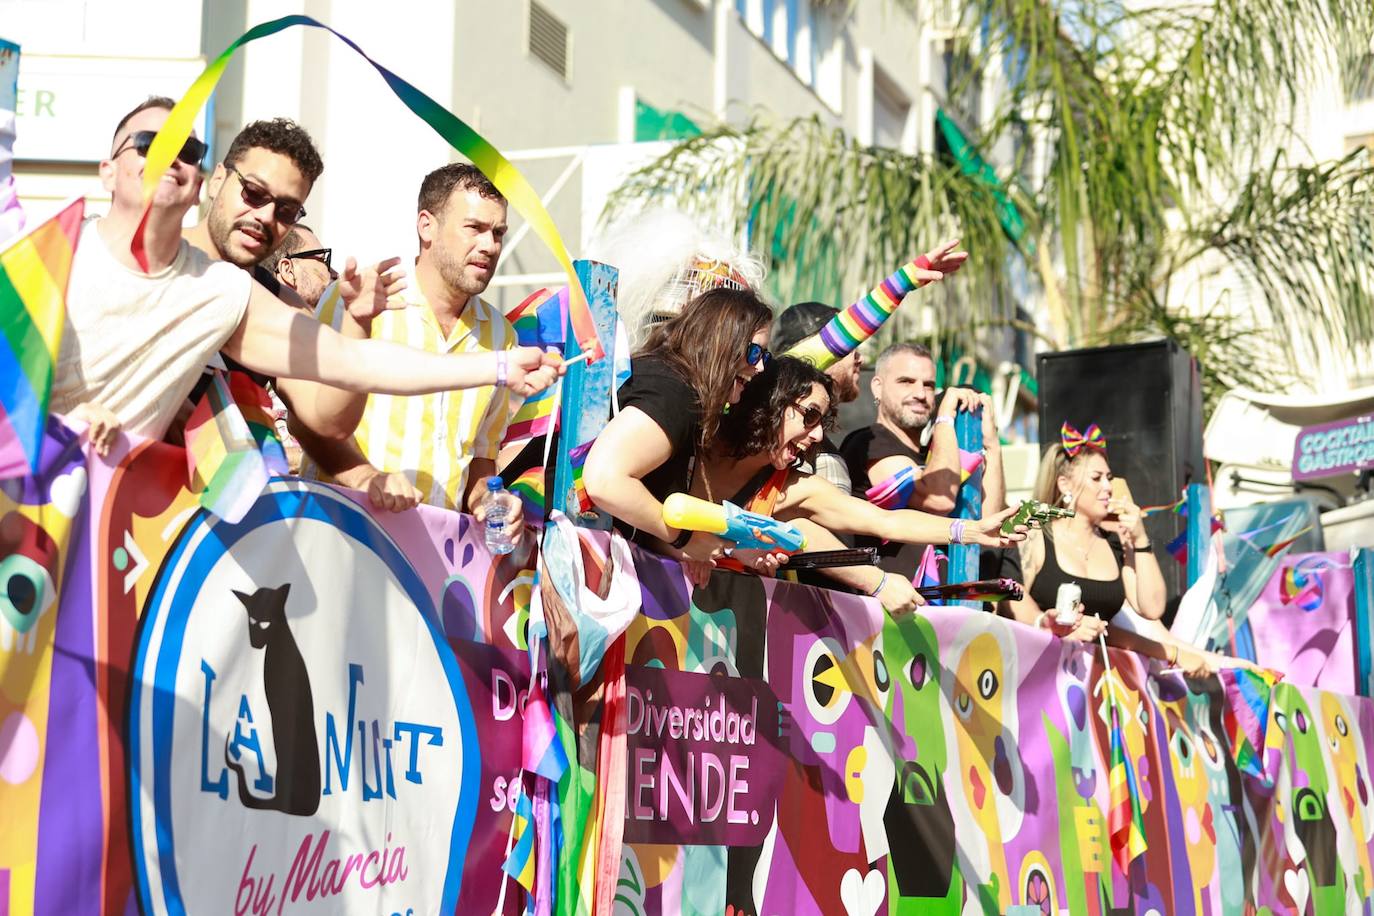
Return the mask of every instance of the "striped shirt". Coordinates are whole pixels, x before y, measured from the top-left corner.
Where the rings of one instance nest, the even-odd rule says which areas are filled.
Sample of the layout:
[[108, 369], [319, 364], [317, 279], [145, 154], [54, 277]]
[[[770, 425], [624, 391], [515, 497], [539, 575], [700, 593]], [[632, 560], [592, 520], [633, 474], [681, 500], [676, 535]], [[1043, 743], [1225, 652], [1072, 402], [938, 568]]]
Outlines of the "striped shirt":
[[[474, 457], [495, 460], [513, 406], [509, 389], [486, 386], [417, 396], [370, 394], [355, 439], [369, 463], [383, 471], [402, 471], [433, 506], [462, 510], [468, 467]], [[385, 311], [373, 320], [371, 337], [437, 353], [475, 354], [513, 348], [517, 344], [514, 329], [500, 311], [476, 297], [470, 299], [447, 339], [413, 277], [404, 295], [407, 308]], [[327, 295], [321, 299], [319, 318], [338, 329], [344, 317], [336, 296]]]

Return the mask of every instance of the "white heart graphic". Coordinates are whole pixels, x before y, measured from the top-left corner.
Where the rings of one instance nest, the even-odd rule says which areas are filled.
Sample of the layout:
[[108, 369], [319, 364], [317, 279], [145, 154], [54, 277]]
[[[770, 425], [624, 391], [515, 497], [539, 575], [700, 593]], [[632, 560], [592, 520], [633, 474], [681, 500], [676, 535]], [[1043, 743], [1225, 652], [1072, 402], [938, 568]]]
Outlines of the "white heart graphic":
[[875, 916], [885, 900], [886, 884], [882, 871], [873, 870], [861, 877], [857, 869], [849, 869], [844, 875], [841, 885], [841, 899], [845, 907], [847, 916]]
[[1284, 884], [1294, 902], [1296, 912], [1305, 912], [1309, 893], [1309, 879], [1305, 870], [1301, 869], [1293, 870], [1289, 869], [1284, 874]]
[[68, 519], [74, 518], [81, 505], [87, 486], [87, 473], [85, 467], [77, 466], [68, 473], [57, 478], [50, 486], [51, 502], [55, 510]]

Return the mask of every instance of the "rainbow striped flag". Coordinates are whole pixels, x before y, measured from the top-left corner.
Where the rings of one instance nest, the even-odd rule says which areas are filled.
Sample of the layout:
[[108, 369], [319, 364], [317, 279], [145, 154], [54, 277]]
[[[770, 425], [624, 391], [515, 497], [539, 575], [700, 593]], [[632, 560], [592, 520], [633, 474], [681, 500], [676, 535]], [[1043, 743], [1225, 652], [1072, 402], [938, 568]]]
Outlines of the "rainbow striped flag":
[[1113, 859], [1122, 873], [1127, 874], [1130, 862], [1149, 848], [1144, 835], [1143, 819], [1138, 786], [1133, 766], [1125, 751], [1124, 735], [1120, 722], [1118, 706], [1112, 700], [1112, 726], [1110, 734], [1109, 809], [1107, 817], [1110, 849]]
[[595, 505], [587, 493], [583, 479], [583, 471], [587, 455], [595, 441], [594, 439], [572, 449], [569, 454], [573, 475], [573, 486], [579, 513], [585, 514], [595, 511]]
[[271, 478], [287, 474], [286, 456], [275, 434], [270, 400], [266, 392], [243, 373], [224, 373], [215, 369], [209, 388], [188, 421], [185, 434], [190, 489], [198, 495], [201, 506], [221, 519], [232, 524], [241, 520]]
[[914, 491], [916, 476], [916, 467], [909, 465], [900, 469], [897, 473], [867, 489], [864, 496], [867, 500], [882, 509], [898, 509], [906, 507]]
[[522, 501], [525, 524], [542, 527], [546, 516], [545, 476], [544, 465], [525, 470], [509, 486], [510, 491]]
[[1230, 742], [1232, 756], [1241, 772], [1256, 778], [1266, 785], [1271, 783], [1264, 766], [1263, 753], [1272, 689], [1283, 676], [1268, 669], [1224, 668], [1217, 673], [1224, 690], [1223, 722]]
[[[546, 349], [554, 348], [562, 352], [569, 300], [568, 287], [556, 291], [542, 289], [529, 296], [507, 316], [515, 329], [520, 346], [536, 346]], [[502, 446], [520, 443], [545, 435], [557, 428], [557, 419], [553, 413], [559, 386], [555, 384], [526, 399], [511, 419]]]
[[529, 796], [522, 791], [518, 797], [513, 814], [514, 820], [514, 844], [508, 857], [502, 868], [503, 872], [512, 878], [528, 892], [533, 892], [536, 870], [534, 815]]
[[527, 699], [523, 722], [522, 739], [522, 769], [557, 783], [568, 767], [568, 758], [558, 739], [555, 715], [544, 694], [539, 675], [533, 679]]
[[44, 429], [65, 319], [65, 296], [84, 213], [84, 199], [78, 199], [63, 207], [56, 215], [6, 245], [0, 252], [0, 381], [0, 478], [37, 474]]
[[960, 449], [959, 453], [961, 476], [961, 484], [967, 482], [983, 465], [985, 458], [983, 451], [971, 452]]
[[930, 265], [922, 255], [908, 262], [862, 298], [850, 305], [834, 317], [815, 334], [801, 341], [789, 350], [786, 355], [808, 360], [823, 370], [837, 363], [873, 335], [898, 307], [908, 293], [926, 283], [916, 278], [917, 271]]

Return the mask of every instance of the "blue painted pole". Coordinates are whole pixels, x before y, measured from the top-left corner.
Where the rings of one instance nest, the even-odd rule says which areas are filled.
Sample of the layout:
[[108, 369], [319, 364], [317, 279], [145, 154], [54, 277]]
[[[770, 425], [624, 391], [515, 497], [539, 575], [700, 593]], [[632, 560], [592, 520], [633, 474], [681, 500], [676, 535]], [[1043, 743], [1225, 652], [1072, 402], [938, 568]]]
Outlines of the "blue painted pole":
[[1368, 697], [1374, 696], [1374, 549], [1362, 548], [1357, 551], [1353, 565], [1355, 593], [1355, 639], [1357, 658], [1357, 689], [1361, 695]]
[[[577, 501], [573, 493], [574, 475], [570, 454], [574, 448], [595, 438], [609, 421], [612, 386], [614, 382], [613, 358], [617, 312], [618, 269], [593, 261], [579, 260], [574, 262], [575, 271], [590, 307], [599, 338], [606, 356], [592, 365], [581, 361], [569, 367], [562, 382], [563, 388], [560, 407], [560, 433], [552, 492], [548, 498], [548, 505], [565, 513], [580, 527], [610, 529], [610, 516], [599, 510], [584, 516], [578, 513]], [[564, 359], [571, 359], [582, 352], [571, 327], [566, 326]]]
[[1186, 542], [1188, 551], [1186, 569], [1187, 584], [1191, 587], [1201, 575], [1204, 568], [1208, 551], [1211, 547], [1212, 531], [1211, 523], [1212, 515], [1211, 497], [1208, 488], [1203, 484], [1189, 484], [1185, 492], [1187, 511]]
[[[949, 565], [948, 583], [978, 580], [980, 547], [976, 545], [951, 545], [949, 549]], [[984, 472], [981, 468], [958, 489], [953, 517], [965, 519], [976, 519], [982, 516], [982, 484]], [[981, 451], [983, 447], [982, 420], [979, 414], [961, 410], [955, 416], [955, 430], [959, 448], [971, 452]], [[970, 608], [981, 609], [981, 602], [966, 601], [957, 603]]]

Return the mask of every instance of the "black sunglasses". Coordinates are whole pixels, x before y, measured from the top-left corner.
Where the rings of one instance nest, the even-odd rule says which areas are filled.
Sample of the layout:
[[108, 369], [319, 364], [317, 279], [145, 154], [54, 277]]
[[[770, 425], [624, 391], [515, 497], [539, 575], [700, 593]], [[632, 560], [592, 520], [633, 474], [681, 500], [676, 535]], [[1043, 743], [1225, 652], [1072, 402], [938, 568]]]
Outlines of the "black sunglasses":
[[747, 363], [751, 366], [757, 365], [761, 359], [765, 367], [771, 362], [772, 356], [771, 352], [765, 347], [755, 342], [750, 342], [747, 347], [745, 357]]
[[[145, 158], [158, 132], [145, 130], [132, 133], [124, 140], [112, 155], [111, 159], [117, 158], [126, 149], [133, 148], [140, 157]], [[189, 137], [177, 155], [178, 160], [188, 165], [199, 166], [208, 151], [208, 144], [194, 137]]]
[[332, 272], [332, 266], [331, 262], [332, 254], [332, 249], [328, 248], [315, 249], [303, 251], [292, 254], [284, 255], [288, 259], [307, 259], [319, 261], [321, 263]]
[[226, 163], [225, 168], [239, 179], [241, 197], [244, 203], [254, 209], [262, 208], [270, 203], [274, 205], [275, 218], [284, 225], [294, 225], [306, 216], [306, 210], [301, 203], [288, 199], [278, 198], [265, 188], [246, 178], [234, 167]]
[[827, 411], [822, 411], [819, 407], [809, 404], [804, 405], [798, 402], [791, 405], [797, 410], [801, 417], [806, 430], [810, 430], [821, 424], [824, 428], [829, 429], [833, 423], [833, 416]]

